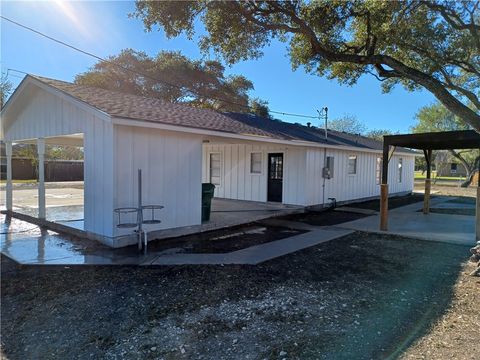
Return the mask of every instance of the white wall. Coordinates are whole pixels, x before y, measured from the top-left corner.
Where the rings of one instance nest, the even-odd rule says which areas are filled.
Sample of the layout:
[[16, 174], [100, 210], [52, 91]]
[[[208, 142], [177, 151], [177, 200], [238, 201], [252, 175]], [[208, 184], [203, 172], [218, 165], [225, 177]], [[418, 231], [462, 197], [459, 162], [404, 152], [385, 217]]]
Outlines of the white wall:
[[[326, 156], [334, 156], [334, 174], [333, 178], [325, 180], [325, 203], [329, 203], [328, 198], [336, 198], [337, 201], [346, 201], [376, 196], [380, 195], [380, 187], [376, 179], [376, 160], [381, 154], [367, 152], [339, 150], [335, 149], [327, 149]], [[414, 157], [410, 155], [395, 154], [390, 161], [388, 181], [390, 194], [413, 190], [414, 174]], [[323, 191], [322, 187], [323, 183], [322, 172], [324, 161], [324, 149], [309, 148], [307, 152], [307, 191], [308, 193], [306, 205], [322, 204]], [[357, 173], [354, 175], [348, 175], [348, 157], [351, 155], [357, 155]], [[403, 178], [401, 184], [398, 179], [398, 164], [399, 158], [403, 158]]]
[[94, 111], [88, 111], [62, 97], [32, 85], [28, 85], [22, 94], [14, 104], [10, 104], [8, 111], [2, 115], [2, 124], [5, 140], [15, 141], [80, 133], [84, 134], [84, 178], [85, 182], [84, 197], [84, 206], [85, 230], [91, 232], [107, 236], [113, 236], [113, 144], [113, 125], [103, 117], [96, 116]]
[[[114, 125], [115, 181], [114, 207], [137, 207], [138, 195], [137, 169], [142, 169], [143, 204], [159, 204], [165, 206], [159, 213], [162, 224], [144, 226], [148, 231], [201, 224], [201, 178], [202, 140], [200, 136], [145, 128]], [[117, 229], [115, 234], [120, 235], [133, 232], [132, 230]]]
[[[284, 152], [284, 160], [283, 203], [299, 205], [315, 205], [322, 204], [323, 198], [323, 186], [322, 169], [324, 165], [324, 148], [311, 148], [255, 143], [245, 143], [241, 144], [204, 144], [203, 149], [202, 172], [202, 182], [209, 182], [209, 153], [220, 153], [222, 157], [222, 181], [221, 186], [216, 188], [215, 197], [243, 200], [260, 201], [267, 201], [267, 153]], [[325, 202], [328, 203], [328, 198], [333, 197], [340, 201], [345, 201], [375, 196], [379, 196], [379, 186], [376, 182], [376, 160], [381, 154], [367, 152], [327, 149], [327, 156], [333, 156], [335, 164], [334, 177], [325, 181]], [[389, 168], [389, 175], [390, 193], [413, 191], [413, 181], [414, 159], [412, 155], [393, 155]], [[262, 175], [250, 174], [250, 152], [263, 152]], [[357, 155], [357, 175], [347, 175], [348, 155]], [[401, 156], [403, 160], [403, 183], [398, 183], [398, 160]]]
[[[305, 148], [252, 142], [253, 143], [231, 144], [204, 144], [203, 149], [202, 172], [202, 182], [209, 182], [209, 163], [210, 153], [220, 153], [222, 158], [222, 179], [220, 187], [216, 187], [215, 192], [215, 197], [241, 200], [260, 201], [264, 202], [267, 201], [267, 169], [268, 153], [284, 153], [283, 203], [288, 204], [296, 204], [300, 205], [304, 203], [305, 195], [305, 189], [302, 183], [303, 180], [302, 175], [305, 170]], [[262, 174], [250, 174], [250, 154], [253, 152], [262, 152]]]

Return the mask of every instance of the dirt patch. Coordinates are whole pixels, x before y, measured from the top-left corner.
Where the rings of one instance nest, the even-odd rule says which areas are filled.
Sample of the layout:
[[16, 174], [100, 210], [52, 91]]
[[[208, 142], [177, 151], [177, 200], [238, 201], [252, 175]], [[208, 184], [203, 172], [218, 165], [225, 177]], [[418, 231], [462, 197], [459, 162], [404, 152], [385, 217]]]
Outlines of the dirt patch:
[[[365, 359], [395, 357], [428, 332], [432, 325], [438, 322], [452, 303], [454, 286], [464, 270], [462, 266], [469, 254], [468, 247], [417, 241], [391, 236], [356, 233], [255, 266], [189, 266], [150, 268], [126, 267], [4, 267], [8, 260], [2, 259], [1, 307], [2, 351], [7, 359], [55, 359], [76, 358], [129, 359], [133, 358], [154, 359], [230, 359], [234, 358], [267, 359], [287, 358], [292, 359]], [[468, 302], [471, 310], [479, 312], [478, 298]]]
[[435, 322], [431, 324], [426, 335], [418, 341], [402, 355], [401, 359], [477, 359], [480, 349], [480, 278], [466, 275], [476, 267], [472, 262], [464, 266], [463, 270], [454, 286], [452, 300], [444, 314]]
[[[423, 195], [415, 194], [411, 194], [411, 195], [392, 197], [388, 199], [388, 205], [389, 209], [392, 209], [411, 204], [423, 201]], [[356, 203], [350, 204], [347, 206], [358, 208], [380, 211], [380, 203], [379, 199], [374, 199], [376, 200], [371, 200], [363, 202]]]
[[[434, 184], [432, 184], [432, 192], [435, 192], [435, 195], [461, 196], [466, 197], [471, 197], [475, 198], [477, 190], [476, 187], [463, 188], [459, 186], [445, 186]], [[414, 191], [424, 191], [424, 185], [422, 184], [415, 183]]]
[[332, 226], [351, 221], [365, 217], [370, 215], [356, 213], [346, 212], [341, 212], [333, 210], [327, 210], [323, 211], [310, 211], [306, 213], [287, 216], [280, 218], [285, 220], [302, 222], [315, 226]]
[[184, 252], [191, 253], [226, 253], [269, 242], [286, 238], [304, 233], [307, 231], [296, 230], [279, 227], [251, 225], [228, 230], [216, 231], [203, 234], [198, 234], [171, 239], [151, 241], [148, 245], [149, 251], [154, 252], [174, 248], [180, 249]]

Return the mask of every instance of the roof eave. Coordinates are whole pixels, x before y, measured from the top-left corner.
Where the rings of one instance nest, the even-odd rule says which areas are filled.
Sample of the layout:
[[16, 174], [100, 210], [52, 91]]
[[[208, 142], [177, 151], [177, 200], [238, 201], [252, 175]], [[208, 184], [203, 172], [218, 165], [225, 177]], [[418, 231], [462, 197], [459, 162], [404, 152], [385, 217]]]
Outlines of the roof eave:
[[[288, 145], [308, 147], [338, 149], [348, 151], [356, 151], [381, 154], [382, 150], [359, 147], [339, 145], [334, 145], [298, 140], [277, 139], [272, 137], [268, 137], [260, 135], [248, 134], [242, 134], [224, 131], [193, 127], [169, 124], [156, 121], [153, 121], [112, 116], [112, 123], [115, 125], [134, 126], [152, 128], [163, 130], [187, 133], [199, 135], [223, 137], [233, 139], [237, 139], [247, 141], [256, 141]], [[398, 151], [395, 153], [412, 156], [415, 154]]]

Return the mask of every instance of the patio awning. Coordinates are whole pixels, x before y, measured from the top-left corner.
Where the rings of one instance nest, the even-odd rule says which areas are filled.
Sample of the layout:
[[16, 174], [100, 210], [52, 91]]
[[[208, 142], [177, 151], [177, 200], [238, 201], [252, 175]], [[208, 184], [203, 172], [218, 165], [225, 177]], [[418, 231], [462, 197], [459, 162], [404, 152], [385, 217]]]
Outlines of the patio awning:
[[[427, 165], [423, 213], [427, 215], [429, 212], [431, 180], [431, 173], [432, 151], [437, 150], [470, 149], [480, 149], [480, 133], [473, 130], [465, 130], [463, 131], [452, 131], [394, 135], [384, 136], [383, 150], [382, 182], [381, 187], [380, 210], [380, 230], [386, 231], [388, 228], [388, 166], [390, 157], [396, 147], [406, 147], [406, 148], [423, 150]], [[477, 241], [480, 241], [480, 176], [479, 179], [477, 192], [476, 221], [476, 233]], [[478, 165], [480, 171], [480, 161]]]
[[384, 136], [384, 146], [390, 146], [405, 147], [414, 149], [429, 150], [463, 149], [475, 149], [480, 148], [480, 134], [473, 130], [466, 130], [462, 131], [435, 132], [412, 134], [392, 135]]

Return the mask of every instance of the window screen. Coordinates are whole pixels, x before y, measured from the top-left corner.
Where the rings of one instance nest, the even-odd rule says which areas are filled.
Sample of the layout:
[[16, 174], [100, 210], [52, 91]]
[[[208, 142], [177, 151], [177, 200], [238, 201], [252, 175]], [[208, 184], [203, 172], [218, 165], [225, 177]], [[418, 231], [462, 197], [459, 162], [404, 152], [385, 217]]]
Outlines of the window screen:
[[328, 170], [329, 174], [329, 178], [333, 178], [334, 176], [334, 157], [332, 156], [327, 156], [326, 163], [326, 167]]
[[221, 182], [221, 154], [219, 153], [211, 153], [210, 156], [210, 182], [216, 186], [220, 186]]
[[348, 158], [348, 174], [356, 174], [357, 172], [357, 156], [355, 155], [350, 155]]
[[253, 174], [261, 174], [262, 170], [262, 153], [258, 152], [254, 153], [251, 153], [250, 166], [250, 172]]
[[398, 165], [398, 181], [401, 183], [403, 179], [403, 158], [399, 158]]
[[377, 185], [381, 183], [382, 161], [382, 157], [377, 157], [376, 160], [376, 166], [375, 170], [376, 182]]

